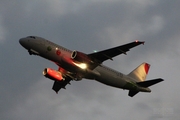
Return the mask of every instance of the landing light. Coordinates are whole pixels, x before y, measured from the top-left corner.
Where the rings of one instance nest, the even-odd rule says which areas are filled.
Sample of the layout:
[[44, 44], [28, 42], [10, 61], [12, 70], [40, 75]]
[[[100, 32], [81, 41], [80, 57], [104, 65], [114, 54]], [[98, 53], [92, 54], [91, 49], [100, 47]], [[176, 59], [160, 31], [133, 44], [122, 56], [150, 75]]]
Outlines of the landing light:
[[83, 69], [86, 69], [87, 67], [88, 66], [84, 63], [80, 63], [82, 64], [79, 64], [79, 67]]
[[77, 64], [79, 63], [74, 63], [74, 64], [82, 69], [86, 69], [87, 68], [87, 64], [83, 63]]

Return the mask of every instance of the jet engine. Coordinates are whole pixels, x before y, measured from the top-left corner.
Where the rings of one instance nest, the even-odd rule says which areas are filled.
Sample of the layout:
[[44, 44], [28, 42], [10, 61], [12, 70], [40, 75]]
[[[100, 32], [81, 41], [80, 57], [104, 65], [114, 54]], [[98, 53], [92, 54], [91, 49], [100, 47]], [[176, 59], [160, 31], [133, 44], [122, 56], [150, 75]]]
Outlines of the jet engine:
[[92, 61], [87, 55], [81, 52], [77, 51], [73, 51], [71, 55], [71, 57], [74, 61], [75, 60], [79, 62], [87, 63], [91, 63]]
[[49, 68], [45, 68], [43, 72], [43, 75], [48, 78], [53, 80], [57, 80], [60, 81], [64, 79], [62, 76], [62, 73], [56, 70]]

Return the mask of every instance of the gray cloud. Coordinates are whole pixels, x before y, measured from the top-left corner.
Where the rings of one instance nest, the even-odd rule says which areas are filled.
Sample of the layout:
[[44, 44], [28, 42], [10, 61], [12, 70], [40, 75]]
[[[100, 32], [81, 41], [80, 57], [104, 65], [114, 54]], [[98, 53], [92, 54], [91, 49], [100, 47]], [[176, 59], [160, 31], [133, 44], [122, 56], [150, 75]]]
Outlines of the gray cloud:
[[[137, 0], [133, 2], [121, 0], [105, 1], [98, 0], [84, 1], [80, 0], [72, 1], [34, 1], [10, 1], [1, 0], [0, 5], [0, 55], [1, 67], [0, 71], [1, 75], [0, 96], [0, 119], [21, 119], [40, 119], [76, 119], [129, 119], [142, 119], [146, 120], [155, 119], [161, 119], [166, 120], [179, 118], [179, 99], [178, 94], [179, 86], [179, 47], [180, 43], [178, 39], [179, 35], [180, 16], [178, 12], [179, 10], [179, 0], [172, 1], [162, 0], [157, 1], [153, 0], [151, 1]], [[30, 35], [35, 35], [40, 36], [73, 50], [74, 49], [90, 53], [95, 49], [100, 50], [127, 43], [136, 39], [146, 41], [145, 45], [132, 49], [127, 56], [123, 55], [115, 58], [113, 62], [108, 61], [103, 63], [126, 74], [142, 62], [146, 61], [152, 64], [148, 79], [159, 77], [165, 78], [165, 82], [152, 87], [152, 93], [149, 94], [141, 93], [133, 98], [128, 98], [127, 93], [129, 92], [109, 87], [95, 81], [90, 81], [86, 80], [77, 82], [73, 81], [71, 85], [67, 86], [67, 90], [62, 90], [57, 96], [51, 89], [53, 82], [43, 77], [41, 71], [46, 67], [58, 68], [54, 64], [46, 60], [36, 56], [29, 56], [27, 52], [18, 44], [18, 39]]]

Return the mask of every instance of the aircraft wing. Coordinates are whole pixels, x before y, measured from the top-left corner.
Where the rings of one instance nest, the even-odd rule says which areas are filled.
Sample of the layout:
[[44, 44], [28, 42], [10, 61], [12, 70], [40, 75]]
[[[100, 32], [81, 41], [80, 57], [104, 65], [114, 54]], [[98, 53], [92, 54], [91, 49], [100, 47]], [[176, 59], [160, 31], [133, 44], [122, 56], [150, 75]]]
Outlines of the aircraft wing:
[[126, 54], [126, 52], [130, 50], [132, 48], [137, 46], [141, 44], [144, 44], [144, 42], [139, 41], [135, 41], [127, 44], [112, 48], [98, 52], [94, 53], [88, 54], [89, 57], [95, 59], [96, 62], [101, 63], [104, 61], [109, 60], [107, 59], [113, 60], [112, 58], [118, 55], [122, 54]]
[[130, 50], [132, 48], [137, 46], [141, 44], [144, 44], [144, 42], [136, 41], [132, 42], [127, 44], [112, 48], [98, 52], [89, 54], [88, 56], [95, 59], [101, 63], [104, 61], [109, 60], [107, 59], [113, 60], [112, 58], [118, 55], [122, 54], [126, 54], [126, 52]]
[[61, 81], [54, 81], [54, 83], [52, 88], [57, 94], [58, 92], [61, 88], [65, 89], [65, 87], [68, 83], [69, 85], [71, 80], [73, 80], [69, 77], [66, 77], [65, 80]]

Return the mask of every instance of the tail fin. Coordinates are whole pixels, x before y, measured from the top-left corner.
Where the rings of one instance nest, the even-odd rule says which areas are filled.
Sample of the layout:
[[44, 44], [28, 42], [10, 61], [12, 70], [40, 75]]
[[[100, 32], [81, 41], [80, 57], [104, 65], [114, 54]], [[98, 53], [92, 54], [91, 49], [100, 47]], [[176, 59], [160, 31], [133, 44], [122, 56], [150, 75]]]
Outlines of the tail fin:
[[145, 80], [149, 70], [150, 66], [148, 63], [143, 63], [140, 65], [130, 73], [129, 72], [128, 76], [133, 78], [137, 81], [135, 82], [140, 82]]

